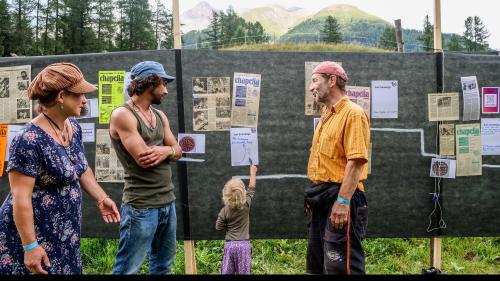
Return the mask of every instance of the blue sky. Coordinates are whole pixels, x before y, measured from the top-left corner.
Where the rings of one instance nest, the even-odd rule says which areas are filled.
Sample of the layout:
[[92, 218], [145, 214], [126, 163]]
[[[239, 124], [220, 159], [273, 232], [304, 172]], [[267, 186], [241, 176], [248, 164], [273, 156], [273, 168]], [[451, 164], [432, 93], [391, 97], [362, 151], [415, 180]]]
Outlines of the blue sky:
[[[301, 7], [315, 12], [326, 6], [337, 4], [348, 4], [353, 5], [371, 14], [378, 16], [387, 21], [393, 23], [395, 19], [401, 19], [403, 28], [410, 28], [422, 30], [423, 22], [425, 15], [429, 15], [433, 23], [434, 16], [434, 0], [422, 0], [418, 1], [400, 0], [318, 0], [288, 0], [284, 1], [272, 0], [241, 0], [237, 1], [219, 0], [203, 0], [217, 9], [226, 9], [230, 4], [237, 12], [245, 9], [274, 4], [279, 4], [286, 7], [295, 6]], [[500, 1], [496, 0], [476, 0], [472, 1], [460, 0], [441, 0], [442, 16], [442, 32], [463, 34], [464, 28], [464, 21], [469, 16], [479, 16], [485, 24], [491, 36], [487, 39], [493, 49], [500, 50]], [[181, 13], [186, 10], [190, 9], [202, 0], [179, 0], [180, 9]], [[171, 7], [172, 2], [169, 0], [167, 4]]]

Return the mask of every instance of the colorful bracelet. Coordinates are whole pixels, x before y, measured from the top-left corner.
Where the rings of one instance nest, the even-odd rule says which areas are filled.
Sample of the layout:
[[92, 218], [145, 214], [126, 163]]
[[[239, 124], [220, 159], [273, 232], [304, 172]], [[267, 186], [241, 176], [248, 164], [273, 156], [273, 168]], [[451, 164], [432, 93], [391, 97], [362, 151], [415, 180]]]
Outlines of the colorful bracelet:
[[35, 241], [30, 244], [23, 246], [24, 250], [24, 251], [28, 251], [31, 250], [36, 247], [40, 245], [37, 243], [39, 242]]
[[351, 204], [350, 203], [350, 201], [342, 198], [343, 197], [337, 196], [337, 199], [336, 200], [341, 203], [347, 205]]

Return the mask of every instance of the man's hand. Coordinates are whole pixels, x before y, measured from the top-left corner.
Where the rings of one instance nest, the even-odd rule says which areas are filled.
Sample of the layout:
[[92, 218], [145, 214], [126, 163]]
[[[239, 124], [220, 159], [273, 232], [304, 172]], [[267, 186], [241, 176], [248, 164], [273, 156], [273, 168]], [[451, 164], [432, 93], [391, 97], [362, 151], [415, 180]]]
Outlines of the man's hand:
[[141, 166], [145, 167], [146, 168], [153, 167], [159, 164], [165, 160], [170, 154], [169, 154], [171, 151], [170, 147], [164, 146], [153, 146], [148, 148], [146, 151], [140, 153], [139, 156], [138, 160]]
[[347, 224], [349, 217], [348, 218], [349, 210], [349, 206], [337, 201], [335, 201], [332, 208], [330, 218], [331, 223], [334, 225], [335, 229], [341, 229]]
[[24, 262], [26, 267], [31, 273], [36, 274], [42, 274], [46, 275], [49, 273], [43, 269], [41, 265], [42, 259], [45, 265], [45, 266], [50, 267], [50, 263], [47, 254], [43, 248], [40, 245], [30, 250], [24, 252]]

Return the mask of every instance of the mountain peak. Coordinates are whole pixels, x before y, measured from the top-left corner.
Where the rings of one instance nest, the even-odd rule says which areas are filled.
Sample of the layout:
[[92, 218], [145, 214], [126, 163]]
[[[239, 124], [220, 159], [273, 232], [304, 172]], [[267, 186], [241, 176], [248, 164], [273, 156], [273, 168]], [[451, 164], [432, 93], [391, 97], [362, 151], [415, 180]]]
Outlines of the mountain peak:
[[204, 18], [211, 17], [212, 13], [215, 9], [208, 3], [204, 1], [197, 3], [193, 8], [192, 8], [182, 13], [181, 17], [184, 18], [191, 19]]

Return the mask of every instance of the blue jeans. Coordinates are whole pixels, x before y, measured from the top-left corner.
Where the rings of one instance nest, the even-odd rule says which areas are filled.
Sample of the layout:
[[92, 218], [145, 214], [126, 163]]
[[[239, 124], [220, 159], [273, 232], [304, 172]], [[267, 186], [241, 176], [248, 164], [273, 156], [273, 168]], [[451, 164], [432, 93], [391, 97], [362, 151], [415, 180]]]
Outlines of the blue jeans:
[[135, 208], [126, 203], [122, 203], [121, 210], [120, 237], [116, 261], [112, 271], [113, 274], [136, 274], [142, 265], [147, 251], [149, 263], [149, 273], [152, 275], [159, 275], [170, 274], [176, 251], [176, 225], [177, 227], [175, 202], [172, 202], [161, 208], [147, 208], [141, 209]]

